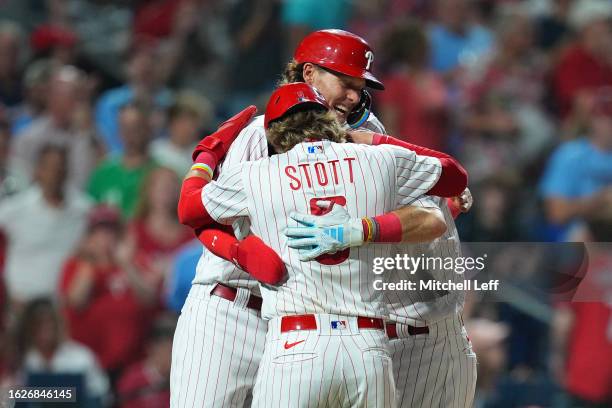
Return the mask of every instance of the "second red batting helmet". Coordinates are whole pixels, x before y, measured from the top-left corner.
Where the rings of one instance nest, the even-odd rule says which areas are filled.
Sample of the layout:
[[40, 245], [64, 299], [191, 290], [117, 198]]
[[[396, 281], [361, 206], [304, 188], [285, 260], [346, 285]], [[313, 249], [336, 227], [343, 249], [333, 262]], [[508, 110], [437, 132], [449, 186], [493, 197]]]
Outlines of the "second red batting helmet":
[[264, 119], [264, 128], [267, 130], [271, 122], [277, 120], [290, 113], [301, 109], [312, 108], [324, 110], [328, 110], [329, 106], [323, 96], [313, 87], [303, 82], [291, 83], [278, 87], [272, 94], [267, 104]]
[[297, 47], [294, 54], [294, 59], [299, 63], [309, 62], [339, 73], [354, 77], [365, 79], [367, 86], [376, 89], [383, 90], [384, 86], [371, 72], [374, 55], [370, 46], [363, 38], [346, 31], [334, 29], [315, 31], [306, 36]]

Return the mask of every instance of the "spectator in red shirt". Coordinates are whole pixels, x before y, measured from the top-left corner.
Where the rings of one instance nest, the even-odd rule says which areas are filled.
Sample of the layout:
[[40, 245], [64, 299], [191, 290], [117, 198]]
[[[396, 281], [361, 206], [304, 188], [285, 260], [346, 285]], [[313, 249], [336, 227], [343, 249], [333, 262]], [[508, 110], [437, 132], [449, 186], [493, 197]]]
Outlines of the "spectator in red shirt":
[[381, 48], [386, 51], [386, 63], [389, 73], [382, 79], [386, 86], [386, 91], [376, 95], [380, 110], [381, 120], [390, 134], [399, 135], [412, 143], [438, 150], [445, 150], [446, 146], [445, 134], [448, 94], [442, 78], [428, 68], [428, 42], [425, 32], [416, 22], [402, 22], [397, 24], [384, 35]]
[[[552, 335], [551, 366], [553, 373], [572, 399], [572, 406], [588, 408], [608, 407], [612, 406], [612, 304], [609, 300], [612, 296], [612, 284], [609, 277], [612, 273], [612, 256], [606, 247], [594, 244], [589, 246], [589, 270], [577, 290], [572, 302], [562, 303], [556, 308], [552, 326]], [[583, 242], [610, 242], [612, 238], [612, 211], [610, 209], [590, 216], [583, 229], [578, 229], [572, 238]]]
[[97, 355], [102, 365], [114, 378], [121, 369], [141, 356], [141, 347], [149, 326], [146, 318], [149, 307], [141, 276], [136, 272], [122, 268], [119, 254], [121, 230], [120, 216], [118, 211], [110, 207], [102, 206], [93, 210], [90, 216], [88, 229], [77, 253], [65, 263], [60, 286], [60, 290], [70, 334], [72, 338], [90, 347]]
[[145, 359], [129, 367], [120, 378], [118, 385], [118, 407], [123, 408], [165, 408], [169, 406], [170, 398], [169, 382], [173, 334], [176, 324], [175, 317], [165, 316], [156, 321], [150, 333], [147, 346], [147, 355]]
[[585, 93], [603, 86], [612, 85], [612, 29], [609, 21], [612, 16], [612, 3], [605, 0], [581, 0], [574, 3], [569, 15], [570, 22], [578, 34], [576, 41], [562, 55], [553, 73], [553, 88], [560, 115], [565, 118], [575, 109], [579, 107], [578, 98], [584, 98]]

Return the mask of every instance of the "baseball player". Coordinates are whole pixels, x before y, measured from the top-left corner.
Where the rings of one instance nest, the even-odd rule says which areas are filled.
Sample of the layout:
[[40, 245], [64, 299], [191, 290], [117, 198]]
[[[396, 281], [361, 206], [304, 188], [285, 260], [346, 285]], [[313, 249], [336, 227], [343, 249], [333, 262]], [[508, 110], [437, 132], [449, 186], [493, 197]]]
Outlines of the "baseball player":
[[[373, 289], [374, 274], [370, 273], [372, 258], [384, 254], [384, 248], [369, 246], [353, 249], [348, 248], [364, 241], [400, 242], [406, 234], [400, 219], [392, 211], [401, 200], [416, 199], [435, 185], [442, 171], [440, 160], [418, 155], [411, 151], [387, 145], [377, 147], [343, 143], [345, 134], [324, 99], [312, 87], [302, 82], [282, 86], [273, 93], [266, 109], [264, 125], [268, 132], [268, 138], [278, 155], [225, 168], [219, 178], [203, 187], [202, 202], [211, 217], [220, 223], [230, 223], [241, 217], [250, 218], [252, 231], [279, 254], [287, 266], [287, 279], [278, 286], [262, 285], [262, 316], [269, 321], [265, 349], [254, 390], [253, 407], [283, 406], [300, 407], [323, 406], [360, 406], [387, 407], [395, 405], [394, 383], [383, 319], [386, 315], [383, 293]], [[314, 262], [302, 263], [298, 252], [289, 248], [283, 231], [296, 224], [288, 218], [292, 212], [312, 213], [299, 221], [315, 223], [323, 201], [328, 203], [325, 209], [336, 215], [344, 214], [348, 228], [335, 231], [335, 236], [346, 244], [335, 257], [319, 258]], [[425, 223], [437, 223], [437, 236], [446, 230], [439, 210], [434, 209]], [[384, 216], [369, 218], [387, 212]]]
[[[472, 407], [476, 381], [476, 358], [461, 318], [464, 300], [464, 291], [455, 291], [444, 293], [427, 293], [407, 290], [403, 291], [385, 291], [385, 297], [389, 312], [389, 321], [386, 326], [392, 352], [393, 370], [396, 383], [398, 407]], [[459, 213], [468, 211], [472, 202], [470, 190], [464, 190], [457, 205], [439, 197], [421, 198], [415, 201], [402, 200], [401, 205], [409, 204], [441, 209], [448, 229], [443, 236], [429, 243], [397, 247], [396, 253], [418, 257], [441, 258], [456, 258], [461, 256], [460, 242], [454, 219]], [[334, 239], [330, 243], [328, 231], [341, 226], [340, 222], [331, 215], [322, 215], [319, 221], [327, 226], [316, 231], [312, 228], [303, 228], [300, 234], [293, 233], [289, 238], [297, 235], [311, 240], [301, 242], [289, 240], [289, 245], [301, 249], [307, 244], [311, 252], [302, 259], [309, 260], [314, 255], [336, 251], [338, 243]], [[420, 270], [413, 276], [412, 281], [435, 279], [442, 282], [463, 280], [464, 276], [450, 269], [433, 269], [428, 271]], [[392, 143], [399, 146], [407, 145], [388, 136], [363, 133], [353, 137], [371, 144]], [[393, 270], [388, 273], [388, 281], [397, 282], [408, 277], [405, 271]]]
[[[274, 256], [248, 256], [246, 251], [237, 251], [235, 244], [257, 243], [252, 234], [242, 241], [232, 242], [223, 250], [223, 234], [216, 233], [209, 236], [209, 254], [204, 255], [198, 264], [196, 277], [180, 319], [175, 336], [171, 378], [171, 406], [176, 407], [192, 404], [199, 406], [248, 406], [257, 368], [263, 354], [266, 326], [260, 312], [261, 299], [258, 282], [254, 279], [274, 281], [278, 276], [276, 264], [247, 275], [238, 265], [249, 263], [250, 269], [257, 269], [261, 260], [272, 260]], [[296, 50], [294, 59], [288, 64], [284, 77], [286, 83], [304, 80], [319, 89], [325, 98], [333, 102], [334, 110], [340, 122], [384, 133], [381, 123], [369, 111], [369, 96], [365, 90], [366, 86], [381, 89], [382, 85], [370, 72], [374, 54], [368, 44], [360, 37], [338, 30], [324, 30], [313, 33], [305, 38]], [[268, 157], [273, 152], [266, 140], [263, 115], [250, 121], [231, 146], [220, 169], [221, 175], [227, 166]], [[180, 201], [185, 203], [181, 218], [182, 222], [200, 231], [204, 224], [199, 196], [204, 183], [201, 177], [187, 177], [184, 183]], [[466, 175], [458, 164], [450, 159], [441, 159], [443, 170], [442, 178], [432, 188], [440, 195], [450, 196], [457, 195], [456, 187]], [[243, 219], [236, 223], [234, 232], [238, 238], [244, 238], [249, 230], [249, 220]], [[215, 144], [225, 146], [231, 138], [224, 134], [224, 142]], [[409, 217], [411, 209], [407, 208], [399, 217]], [[234, 121], [232, 130], [236, 130], [239, 124]]]
[[[465, 295], [463, 291], [452, 291], [440, 293], [412, 291], [389, 291], [385, 293], [390, 315], [387, 330], [391, 345], [395, 378], [398, 385], [398, 407], [472, 407], [476, 382], [476, 356], [463, 324], [462, 313]], [[453, 217], [445, 200], [440, 198], [433, 198], [433, 202], [422, 204], [428, 207], [434, 206], [441, 209], [448, 227], [444, 235], [430, 243], [411, 246], [398, 247], [396, 252], [416, 257], [441, 258], [454, 258], [461, 257], [460, 241]], [[418, 270], [413, 279], [460, 282], [466, 277], [452, 269], [434, 268], [429, 270]], [[394, 270], [390, 272], [389, 280], [393, 282], [407, 277], [405, 271]]]

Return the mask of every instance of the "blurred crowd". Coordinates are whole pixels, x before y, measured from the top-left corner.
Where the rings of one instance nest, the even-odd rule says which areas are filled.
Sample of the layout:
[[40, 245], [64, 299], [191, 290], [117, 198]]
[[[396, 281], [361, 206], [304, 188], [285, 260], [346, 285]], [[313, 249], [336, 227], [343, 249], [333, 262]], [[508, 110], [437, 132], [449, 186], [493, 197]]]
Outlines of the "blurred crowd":
[[[386, 91], [374, 91], [374, 110], [392, 136], [456, 155], [468, 169], [475, 203], [471, 212], [457, 219], [463, 241], [611, 241], [612, 226], [612, 0], [2, 0], [0, 4], [0, 260], [0, 384], [33, 384], [54, 373], [81, 376], [84, 394], [92, 406], [167, 407], [171, 344], [174, 327], [202, 249], [175, 216], [181, 180], [190, 166], [193, 145], [222, 120], [250, 103], [263, 107], [296, 43], [307, 33], [321, 28], [342, 28], [367, 38], [375, 51], [374, 71], [386, 86]], [[544, 324], [496, 303], [476, 307], [470, 331], [480, 360], [477, 404], [482, 407], [515, 406], [502, 396], [515, 389], [507, 384], [528, 379], [536, 406], [562, 386], [574, 397], [594, 404], [612, 400], [612, 335], [609, 304], [551, 305], [552, 317]], [[577, 316], [600, 316], [587, 336], [600, 336], [597, 357], [609, 369], [605, 372], [577, 362], [567, 370], [568, 343], [577, 335]], [[534, 353], [515, 353], [525, 349], [525, 333], [530, 333]], [[574, 379], [584, 372], [591, 374], [589, 384]]]

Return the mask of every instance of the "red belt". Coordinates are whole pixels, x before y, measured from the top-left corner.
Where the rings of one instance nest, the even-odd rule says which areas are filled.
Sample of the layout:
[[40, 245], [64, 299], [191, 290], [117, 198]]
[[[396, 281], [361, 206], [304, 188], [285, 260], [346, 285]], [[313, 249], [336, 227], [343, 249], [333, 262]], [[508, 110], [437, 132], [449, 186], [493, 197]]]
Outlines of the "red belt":
[[[305, 314], [307, 315], [284, 316], [281, 320], [281, 333], [297, 330], [317, 330], [317, 324], [315, 315], [311, 314]], [[371, 329], [384, 330], [384, 324], [383, 319], [363, 317], [359, 316], [357, 319], [357, 327], [360, 329]]]
[[[233, 302], [236, 297], [238, 292], [236, 288], [230, 287], [220, 283], [217, 283], [213, 289], [211, 290], [210, 294], [220, 297]], [[249, 297], [247, 304], [247, 307], [261, 312], [262, 298], [252, 294]]]
[[[428, 334], [430, 329], [426, 326], [418, 327], [408, 325], [408, 333], [410, 336], [422, 334]], [[389, 339], [393, 339], [398, 338], [397, 331], [396, 323], [386, 323], [386, 331]]]

